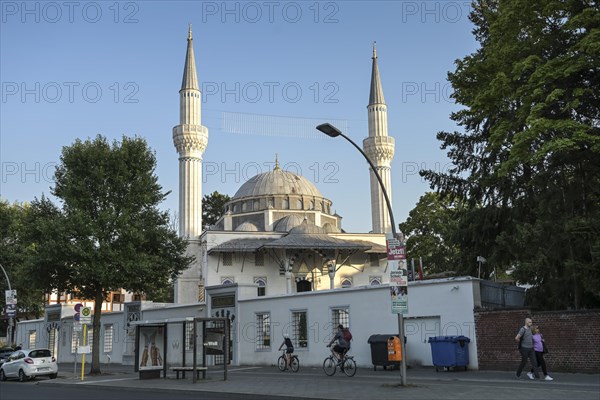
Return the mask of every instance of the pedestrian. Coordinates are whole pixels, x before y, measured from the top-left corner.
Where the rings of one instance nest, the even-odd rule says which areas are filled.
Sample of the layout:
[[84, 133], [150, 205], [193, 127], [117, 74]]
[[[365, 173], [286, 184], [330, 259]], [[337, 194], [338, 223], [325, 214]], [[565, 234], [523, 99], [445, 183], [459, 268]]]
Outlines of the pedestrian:
[[[544, 349], [546, 348], [543, 336], [540, 331], [539, 326], [532, 327], [532, 333], [533, 347], [535, 354], [537, 365], [541, 367], [546, 381], [552, 381], [553, 379], [548, 373], [546, 364], [544, 358]], [[530, 371], [533, 372], [533, 369]]]
[[528, 359], [530, 360], [532, 367], [532, 371], [527, 373], [528, 378], [532, 380], [539, 379], [538, 368], [533, 347], [533, 337], [531, 327], [533, 322], [531, 318], [525, 318], [525, 323], [523, 327], [521, 327], [515, 339], [519, 344], [519, 350], [521, 357], [521, 361], [516, 373], [517, 380], [519, 379]]

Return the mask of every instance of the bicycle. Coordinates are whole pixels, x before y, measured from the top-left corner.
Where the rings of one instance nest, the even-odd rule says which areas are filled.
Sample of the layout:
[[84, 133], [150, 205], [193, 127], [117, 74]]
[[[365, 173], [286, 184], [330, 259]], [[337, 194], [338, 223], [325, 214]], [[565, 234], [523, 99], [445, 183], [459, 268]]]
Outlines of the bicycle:
[[[287, 369], [286, 366], [286, 349], [282, 350], [282, 354], [278, 359], [277, 363], [279, 370], [283, 372]], [[299, 360], [297, 356], [293, 354], [292, 354], [290, 358], [290, 364], [289, 368], [294, 372], [298, 372], [299, 368]]]
[[346, 351], [342, 356], [342, 360], [337, 359], [331, 354], [330, 356], [326, 357], [323, 363], [323, 369], [327, 376], [333, 376], [336, 372], [337, 368], [339, 367], [341, 371], [345, 373], [346, 376], [351, 377], [355, 375], [356, 371], [356, 363], [353, 356], [348, 356]]

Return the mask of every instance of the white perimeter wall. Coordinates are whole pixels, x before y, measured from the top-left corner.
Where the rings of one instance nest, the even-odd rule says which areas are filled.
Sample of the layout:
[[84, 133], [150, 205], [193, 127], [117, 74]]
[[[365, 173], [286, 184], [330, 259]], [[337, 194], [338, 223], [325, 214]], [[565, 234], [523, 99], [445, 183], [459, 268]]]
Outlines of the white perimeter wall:
[[[346, 306], [349, 310], [349, 326], [354, 338], [351, 353], [360, 367], [371, 367], [371, 348], [367, 341], [372, 334], [398, 334], [398, 319], [396, 314], [392, 314], [389, 286], [374, 286], [295, 294], [243, 300], [238, 302], [238, 342], [234, 351], [238, 351], [239, 363], [243, 365], [274, 365], [280, 353], [277, 349], [283, 340], [282, 333], [291, 327], [291, 316], [293, 311], [306, 311], [308, 323], [308, 348], [295, 348], [302, 365], [320, 366], [330, 350], [325, 347], [333, 335], [331, 309]], [[478, 369], [473, 310], [479, 302], [478, 280], [467, 277], [450, 280], [412, 281], [409, 287], [409, 314], [404, 317], [407, 340], [408, 365], [432, 366], [430, 345], [426, 340], [432, 336], [447, 336], [464, 335], [471, 339], [469, 346], [469, 368]], [[269, 350], [256, 350], [256, 313], [271, 313], [271, 346]]]

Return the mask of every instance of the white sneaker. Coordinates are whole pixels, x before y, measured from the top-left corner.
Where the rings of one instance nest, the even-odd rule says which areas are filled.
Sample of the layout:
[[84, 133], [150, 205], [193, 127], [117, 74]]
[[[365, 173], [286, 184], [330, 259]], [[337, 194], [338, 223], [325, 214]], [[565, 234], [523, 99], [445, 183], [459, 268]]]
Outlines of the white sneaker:
[[546, 381], [552, 381], [554, 380], [551, 376], [547, 375], [545, 378]]
[[529, 378], [529, 379], [534, 380], [535, 378], [533, 374], [534, 373], [528, 372], [527, 375]]

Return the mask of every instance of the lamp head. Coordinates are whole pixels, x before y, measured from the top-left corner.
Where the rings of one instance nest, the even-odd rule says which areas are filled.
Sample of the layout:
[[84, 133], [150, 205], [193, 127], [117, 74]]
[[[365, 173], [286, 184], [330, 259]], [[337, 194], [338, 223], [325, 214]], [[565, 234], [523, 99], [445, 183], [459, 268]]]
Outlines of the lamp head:
[[342, 134], [342, 132], [338, 129], [332, 125], [328, 123], [324, 123], [317, 126], [316, 129], [322, 132], [331, 137], [336, 137]]

